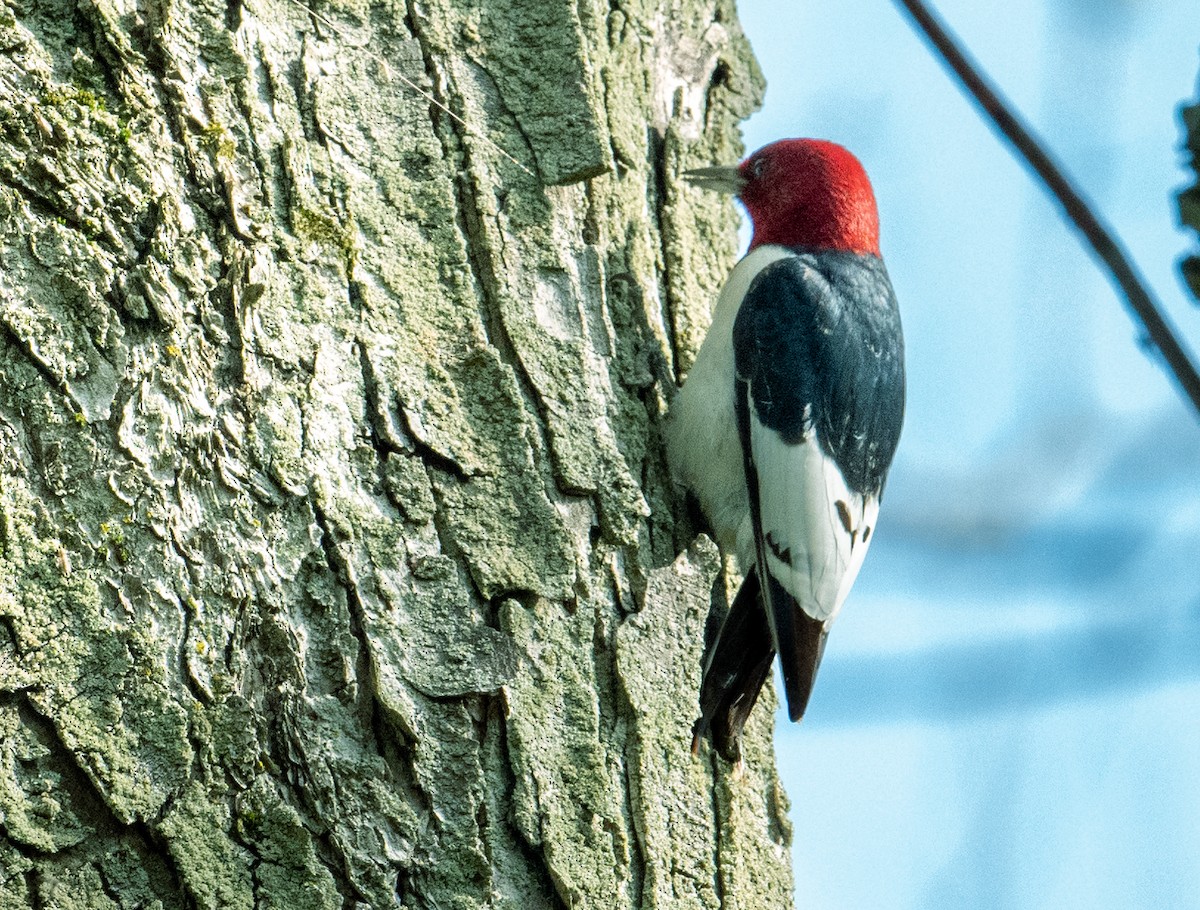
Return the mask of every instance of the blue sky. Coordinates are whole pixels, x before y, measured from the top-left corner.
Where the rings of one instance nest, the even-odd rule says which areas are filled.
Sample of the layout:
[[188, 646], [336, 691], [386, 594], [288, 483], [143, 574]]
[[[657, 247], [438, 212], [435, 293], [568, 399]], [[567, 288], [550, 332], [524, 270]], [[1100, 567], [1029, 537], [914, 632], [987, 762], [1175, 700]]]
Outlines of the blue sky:
[[[911, 390], [905, 430], [868, 562], [832, 635], [808, 717], [797, 728], [780, 716], [776, 747], [792, 804], [799, 908], [1192, 908], [1200, 906], [1200, 713], [1200, 426], [1158, 364], [1136, 343], [1139, 333], [1110, 286], [1050, 203], [951, 83], [893, 4], [742, 0], [740, 14], [768, 80], [766, 106], [744, 128], [749, 150], [784, 136], [818, 136], [843, 142], [863, 159], [880, 199], [883, 250], [904, 312]], [[1195, 96], [1200, 28], [1194, 1], [1016, 0], [1002, 5], [943, 0], [938, 8], [1121, 235], [1193, 350], [1200, 349], [1200, 316], [1177, 279], [1176, 261], [1194, 242], [1178, 228], [1172, 193], [1185, 183], [1176, 107]]]

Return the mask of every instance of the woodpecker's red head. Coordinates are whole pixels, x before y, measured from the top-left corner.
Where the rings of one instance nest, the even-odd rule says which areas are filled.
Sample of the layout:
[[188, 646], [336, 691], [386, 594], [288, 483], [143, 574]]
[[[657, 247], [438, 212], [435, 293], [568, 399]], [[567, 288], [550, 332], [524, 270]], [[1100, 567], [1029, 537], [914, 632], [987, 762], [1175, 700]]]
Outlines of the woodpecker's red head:
[[769, 144], [751, 155], [736, 168], [707, 168], [686, 172], [685, 177], [704, 187], [736, 193], [747, 209], [754, 227], [750, 249], [766, 244], [840, 250], [879, 256], [877, 207], [871, 185], [861, 164], [848, 150], [830, 141], [807, 139], [785, 139]]

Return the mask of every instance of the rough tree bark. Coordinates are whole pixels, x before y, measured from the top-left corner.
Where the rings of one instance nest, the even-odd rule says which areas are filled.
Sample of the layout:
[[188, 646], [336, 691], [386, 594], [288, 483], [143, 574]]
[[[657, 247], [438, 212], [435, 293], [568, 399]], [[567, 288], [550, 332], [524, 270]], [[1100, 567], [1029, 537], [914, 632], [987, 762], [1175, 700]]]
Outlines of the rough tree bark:
[[666, 479], [658, 429], [675, 383], [696, 351], [718, 279], [736, 252], [731, 208], [678, 186], [679, 168], [738, 158], [737, 124], [757, 103], [762, 85], [729, 0], [436, 0], [393, 2], [298, 0], [6, 0], [0, 27], [0, 908], [771, 908], [791, 905], [786, 804], [773, 768], [769, 702], [750, 725], [746, 773], [687, 750], [710, 604], [722, 601], [720, 560]]

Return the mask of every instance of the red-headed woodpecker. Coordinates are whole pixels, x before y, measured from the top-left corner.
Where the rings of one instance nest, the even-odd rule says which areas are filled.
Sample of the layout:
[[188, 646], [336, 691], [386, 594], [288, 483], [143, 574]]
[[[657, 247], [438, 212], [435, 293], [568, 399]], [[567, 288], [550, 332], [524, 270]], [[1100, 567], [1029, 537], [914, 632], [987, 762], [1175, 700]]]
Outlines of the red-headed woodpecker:
[[705, 663], [693, 749], [707, 733], [720, 753], [731, 760], [739, 758], [741, 730], [779, 652], [791, 720], [798, 721], [805, 712], [830, 626], [857, 575], [875, 530], [880, 498], [900, 433], [905, 395], [902, 331], [896, 299], [879, 251], [877, 209], [870, 183], [859, 161], [843, 147], [823, 140], [787, 139], [765, 146], [736, 167], [703, 168], [683, 175], [700, 186], [736, 194], [750, 214], [754, 232], [748, 253], [733, 269], [717, 301], [711, 326], [684, 385], [673, 403], [667, 427], [668, 455], [677, 478], [694, 492], [724, 552], [736, 553], [746, 577]]

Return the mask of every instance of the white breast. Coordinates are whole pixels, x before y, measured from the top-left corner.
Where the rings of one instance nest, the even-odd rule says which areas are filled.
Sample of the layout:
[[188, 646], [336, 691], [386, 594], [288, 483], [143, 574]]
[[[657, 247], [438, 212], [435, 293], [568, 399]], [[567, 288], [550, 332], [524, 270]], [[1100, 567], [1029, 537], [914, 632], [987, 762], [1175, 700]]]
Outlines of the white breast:
[[753, 279], [769, 264], [792, 254], [785, 248], [768, 244], [752, 251], [734, 267], [717, 301], [711, 326], [683, 387], [672, 404], [665, 432], [669, 461], [676, 479], [693, 491], [713, 527], [719, 545], [726, 552], [737, 554], [744, 570], [753, 563], [754, 549], [742, 455], [734, 407], [735, 371], [732, 332], [737, 312]]

